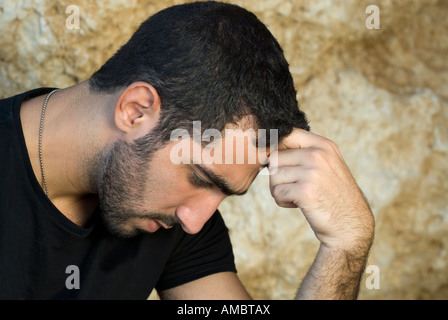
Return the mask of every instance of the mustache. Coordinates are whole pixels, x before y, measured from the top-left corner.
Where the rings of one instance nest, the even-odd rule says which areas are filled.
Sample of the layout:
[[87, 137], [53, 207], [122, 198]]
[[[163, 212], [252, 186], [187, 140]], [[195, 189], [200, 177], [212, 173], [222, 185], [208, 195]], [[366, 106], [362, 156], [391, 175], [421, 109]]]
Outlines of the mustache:
[[134, 215], [134, 218], [141, 219], [153, 219], [158, 221], [168, 227], [172, 227], [176, 225], [181, 225], [181, 221], [180, 220], [176, 215], [172, 214], [165, 214], [157, 212], [149, 212], [147, 213]]
[[156, 220], [168, 227], [172, 227], [176, 225], [181, 225], [180, 219], [174, 214], [170, 214], [158, 212], [150, 211], [139, 211], [139, 212], [131, 210], [119, 210], [121, 211], [113, 210], [108, 210], [102, 213], [116, 223], [124, 223], [132, 219], [151, 219]]

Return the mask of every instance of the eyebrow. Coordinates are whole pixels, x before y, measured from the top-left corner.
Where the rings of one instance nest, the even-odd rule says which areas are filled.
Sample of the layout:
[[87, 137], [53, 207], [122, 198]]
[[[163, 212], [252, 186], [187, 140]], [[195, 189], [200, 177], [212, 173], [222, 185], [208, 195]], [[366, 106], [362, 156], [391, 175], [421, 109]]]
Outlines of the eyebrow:
[[199, 164], [194, 164], [192, 165], [196, 168], [210, 180], [210, 182], [221, 190], [221, 192], [227, 196], [238, 195], [236, 196], [241, 196], [247, 193], [248, 189], [247, 189], [243, 191], [237, 191], [231, 188], [228, 182], [221, 176], [216, 174], [211, 170]]

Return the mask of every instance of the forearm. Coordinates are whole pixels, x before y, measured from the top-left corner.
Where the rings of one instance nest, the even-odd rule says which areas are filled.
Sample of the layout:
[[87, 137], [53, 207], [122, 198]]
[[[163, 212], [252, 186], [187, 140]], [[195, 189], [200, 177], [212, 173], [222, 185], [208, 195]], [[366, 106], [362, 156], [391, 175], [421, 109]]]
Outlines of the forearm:
[[269, 164], [271, 193], [278, 205], [289, 208], [294, 207], [300, 208], [302, 212], [317, 238], [321, 243], [318, 253], [313, 264], [304, 279], [298, 294], [297, 299], [356, 299], [367, 256], [373, 239], [375, 222], [371, 209], [365, 196], [358, 186], [335, 143], [323, 137], [296, 128], [281, 144], [285, 149], [271, 152], [270, 159], [277, 159]]
[[344, 250], [329, 248], [322, 243], [316, 257], [310, 269], [304, 279], [296, 298], [299, 299], [311, 299], [315, 300], [322, 299], [342, 300], [345, 299], [356, 299], [358, 295], [360, 281], [364, 270], [368, 251], [355, 252], [349, 252]]

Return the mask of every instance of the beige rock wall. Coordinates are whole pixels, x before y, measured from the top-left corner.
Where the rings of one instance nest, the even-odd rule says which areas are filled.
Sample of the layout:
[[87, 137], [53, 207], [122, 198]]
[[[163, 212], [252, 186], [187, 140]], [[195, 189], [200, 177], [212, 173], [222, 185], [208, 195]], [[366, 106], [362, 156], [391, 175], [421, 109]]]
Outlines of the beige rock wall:
[[[375, 266], [380, 273], [380, 289], [368, 288], [371, 278], [366, 274], [361, 285], [360, 299], [448, 299], [448, 18], [448, 2], [444, 0], [333, 0], [248, 0], [232, 2], [243, 6], [254, 12], [272, 31], [284, 48], [296, 84], [300, 105], [309, 115], [313, 131], [337, 142], [355, 177], [369, 199], [377, 221], [376, 235], [368, 263]], [[65, 9], [72, 1], [18, 0], [0, 1], [0, 96], [4, 97], [39, 86], [68, 86], [85, 79], [125, 42], [146, 17], [167, 6], [184, 2], [164, 0], [79, 1], [80, 15], [80, 29], [67, 30]], [[316, 252], [318, 244], [300, 211], [278, 208], [270, 196], [267, 176], [259, 176], [247, 196], [226, 200], [220, 207], [230, 229], [240, 276], [254, 297], [265, 299], [288, 299], [293, 297]], [[378, 4], [380, 11], [380, 29], [368, 30], [365, 25], [366, 7], [371, 4]]]

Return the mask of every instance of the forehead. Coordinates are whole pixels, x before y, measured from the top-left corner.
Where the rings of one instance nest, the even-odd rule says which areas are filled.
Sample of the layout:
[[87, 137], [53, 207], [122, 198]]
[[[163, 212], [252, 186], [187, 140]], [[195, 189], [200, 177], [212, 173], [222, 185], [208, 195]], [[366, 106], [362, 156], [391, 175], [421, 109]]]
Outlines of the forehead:
[[[248, 128], [242, 129], [235, 126], [228, 126], [221, 132], [216, 129], [207, 129], [202, 132], [200, 126], [194, 124], [192, 134], [183, 129], [177, 129], [172, 132], [170, 138], [172, 149], [170, 155], [171, 161], [176, 164], [181, 162], [186, 163], [190, 162], [211, 165], [231, 165], [235, 164], [264, 165], [269, 157], [269, 149], [266, 145], [266, 133], [261, 129], [256, 130], [252, 128]], [[277, 145], [276, 135], [270, 134], [270, 145]]]
[[269, 154], [269, 149], [256, 147], [256, 141], [257, 137], [253, 130], [229, 129], [227, 128], [222, 139], [217, 140], [215, 144], [208, 145], [203, 148], [202, 159], [210, 161], [210, 165], [216, 172], [230, 181], [236, 190], [242, 191], [247, 190], [259, 172], [267, 162]]

